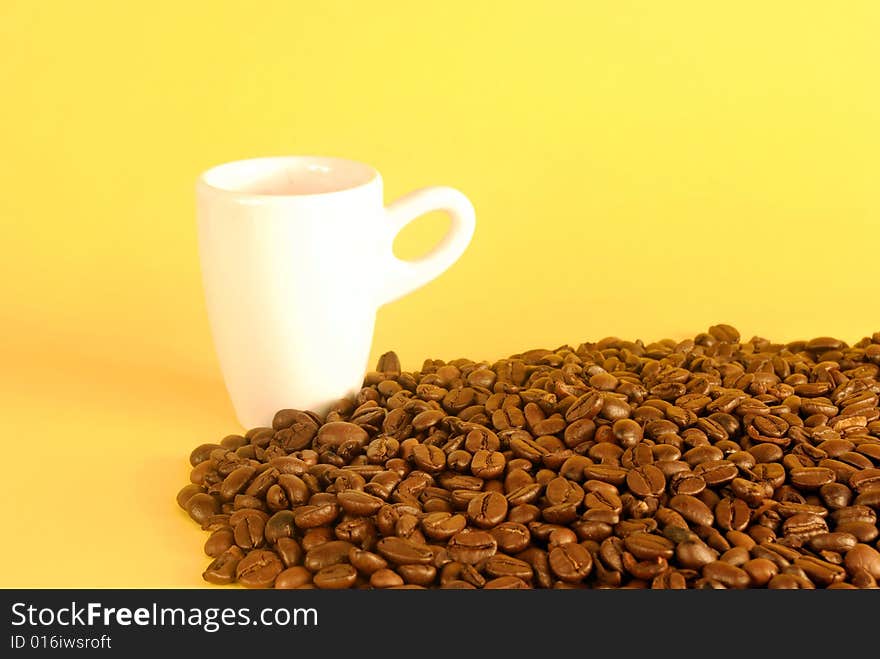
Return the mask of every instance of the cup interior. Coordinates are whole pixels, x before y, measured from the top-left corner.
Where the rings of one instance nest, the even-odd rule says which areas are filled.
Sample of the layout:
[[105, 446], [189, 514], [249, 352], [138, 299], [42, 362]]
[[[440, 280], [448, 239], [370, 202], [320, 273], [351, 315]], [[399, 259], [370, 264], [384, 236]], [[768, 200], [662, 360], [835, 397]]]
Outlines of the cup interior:
[[202, 182], [215, 189], [241, 194], [267, 196], [292, 196], [326, 194], [351, 189], [368, 184], [378, 176], [377, 171], [365, 163], [332, 157], [290, 156], [251, 159], [226, 163], [213, 168], [202, 174]]

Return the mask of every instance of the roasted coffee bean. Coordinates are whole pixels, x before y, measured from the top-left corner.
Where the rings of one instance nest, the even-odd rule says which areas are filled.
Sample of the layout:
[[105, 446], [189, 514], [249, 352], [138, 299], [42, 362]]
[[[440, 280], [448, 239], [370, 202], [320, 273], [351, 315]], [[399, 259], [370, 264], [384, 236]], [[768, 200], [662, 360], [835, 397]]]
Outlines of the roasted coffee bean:
[[627, 535], [624, 539], [624, 545], [627, 550], [637, 558], [641, 560], [653, 560], [659, 558], [667, 559], [672, 558], [675, 546], [673, 542], [662, 536], [641, 532], [637, 532]]
[[204, 523], [209, 517], [220, 511], [220, 503], [215, 497], [205, 493], [197, 493], [188, 498], [185, 504], [186, 509], [190, 517], [195, 521], [200, 524]]
[[857, 544], [847, 551], [845, 556], [844, 563], [846, 569], [851, 575], [861, 570], [865, 572], [875, 579], [880, 581], [880, 552], [866, 544]]
[[530, 588], [526, 582], [519, 578], [512, 576], [503, 576], [487, 581], [483, 587], [484, 590], [499, 589], [526, 589]]
[[523, 551], [528, 548], [531, 540], [531, 536], [528, 528], [523, 523], [509, 522], [504, 522], [490, 530], [491, 535], [493, 536], [497, 543], [498, 548], [502, 551], [509, 554], [514, 554]]
[[841, 567], [812, 556], [801, 556], [794, 561], [794, 566], [799, 567], [813, 583], [826, 586], [844, 579], [846, 575], [846, 571]]
[[428, 546], [399, 537], [387, 537], [379, 540], [376, 549], [385, 559], [397, 565], [416, 564], [430, 564], [433, 560], [433, 554]]
[[716, 560], [718, 556], [718, 551], [710, 547], [701, 540], [698, 539], [694, 540], [688, 540], [678, 543], [675, 549], [675, 555], [678, 562], [682, 567], [690, 569], [698, 569]]
[[204, 493], [204, 489], [202, 486], [194, 484], [188, 484], [179, 491], [176, 499], [178, 504], [181, 508], [186, 509], [186, 505], [190, 498], [196, 494]]
[[439, 447], [427, 444], [418, 444], [413, 449], [412, 457], [415, 467], [431, 474], [439, 474], [446, 466], [446, 455]]
[[550, 505], [571, 504], [578, 505], [584, 499], [584, 491], [582, 487], [576, 483], [560, 476], [549, 481], [546, 485], [545, 492], [545, 496]]
[[627, 486], [632, 493], [639, 497], [656, 496], [660, 494], [664, 491], [666, 484], [666, 479], [662, 471], [653, 465], [648, 465], [628, 471], [626, 477]]
[[593, 419], [603, 408], [604, 401], [601, 394], [597, 392], [590, 392], [582, 395], [569, 406], [565, 414], [565, 420], [571, 423], [583, 419]]
[[831, 483], [835, 480], [835, 474], [831, 469], [820, 467], [805, 467], [791, 470], [789, 475], [791, 483], [796, 487], [805, 490], [809, 490], [818, 489], [822, 486]]
[[367, 431], [355, 424], [341, 421], [328, 422], [319, 428], [314, 443], [315, 447], [330, 447], [337, 448], [348, 442], [356, 442], [354, 443], [365, 445], [369, 437]]
[[240, 548], [233, 545], [215, 558], [207, 568], [203, 574], [203, 579], [211, 583], [221, 585], [233, 583], [236, 580], [237, 568], [239, 564], [244, 557], [244, 554]]
[[351, 588], [354, 585], [357, 578], [357, 572], [354, 567], [349, 564], [339, 563], [323, 568], [314, 575], [313, 580], [316, 587], [326, 590], [335, 590]]
[[715, 519], [720, 529], [741, 531], [747, 528], [749, 524], [751, 516], [751, 512], [746, 502], [741, 499], [727, 497], [720, 500], [715, 508]]
[[405, 583], [425, 587], [433, 584], [437, 574], [437, 570], [433, 565], [415, 564], [405, 564], [397, 567], [397, 571], [403, 579]]
[[349, 551], [348, 558], [349, 562], [360, 572], [366, 575], [371, 575], [376, 572], [384, 569], [388, 567], [387, 561], [379, 555], [372, 552], [360, 549], [356, 547], [352, 547]]
[[757, 338], [745, 343], [731, 326], [717, 325], [690, 341], [630, 342], [615, 338], [554, 350], [532, 350], [495, 363], [426, 361], [420, 371], [403, 372], [396, 355], [387, 352], [356, 395], [333, 403], [325, 417], [305, 410], [279, 410], [270, 426], [228, 436], [192, 451], [190, 483], [177, 494], [178, 504], [211, 535], [204, 548], [214, 559], [204, 578], [223, 584], [240, 578], [248, 585], [285, 588], [344, 587], [401, 588], [448, 587], [489, 588], [742, 588], [876, 587], [880, 460], [880, 332], [852, 346], [828, 338], [780, 344]]
[[312, 583], [313, 576], [311, 572], [302, 566], [294, 566], [286, 569], [279, 573], [274, 582], [274, 588], [279, 589], [294, 589], [302, 587]]
[[380, 498], [361, 491], [353, 490], [345, 490], [337, 494], [337, 500], [340, 506], [345, 512], [353, 515], [368, 516], [376, 513], [384, 505], [384, 501]]
[[672, 497], [669, 501], [669, 507], [678, 513], [687, 521], [698, 525], [709, 526], [714, 522], [714, 515], [711, 509], [705, 503], [693, 496], [680, 494]]
[[855, 498], [854, 503], [857, 505], [862, 505], [870, 507], [874, 509], [880, 509], [880, 486], [876, 486], [871, 489], [862, 492]]
[[213, 532], [206, 542], [204, 548], [205, 553], [209, 556], [216, 557], [223, 553], [235, 544], [233, 530], [229, 527], [223, 527]]
[[506, 460], [502, 452], [496, 451], [490, 451], [483, 449], [479, 449], [473, 456], [470, 466], [471, 473], [476, 477], [483, 479], [490, 479], [499, 477], [503, 472], [506, 464]]
[[769, 583], [772, 578], [778, 574], [779, 568], [776, 564], [769, 560], [764, 558], [755, 558], [749, 560], [740, 567], [748, 574], [750, 581], [750, 585], [754, 587], [764, 587]]
[[195, 467], [204, 462], [210, 460], [212, 452], [218, 449], [224, 448], [220, 444], [208, 443], [197, 446], [190, 454], [189, 459], [191, 467]]
[[782, 526], [783, 533], [804, 542], [815, 536], [827, 533], [828, 529], [827, 524], [821, 516], [810, 513], [799, 513], [786, 519]]
[[710, 486], [717, 487], [729, 482], [736, 478], [739, 473], [737, 466], [728, 460], [721, 459], [719, 460], [711, 460], [698, 464], [694, 469], [694, 473], [699, 476]]
[[579, 544], [567, 544], [556, 547], [550, 551], [548, 559], [550, 568], [555, 576], [565, 582], [578, 583], [588, 576], [592, 568], [592, 558], [588, 550]]
[[817, 552], [828, 551], [843, 553], [855, 547], [858, 542], [857, 538], [850, 533], [838, 532], [824, 533], [812, 536], [808, 542], [810, 548]]
[[400, 586], [404, 584], [403, 578], [395, 572], [389, 569], [384, 568], [373, 572], [370, 576], [370, 585], [375, 588], [382, 589]]
[[708, 563], [702, 567], [702, 573], [704, 577], [719, 582], [728, 588], [745, 589], [750, 583], [751, 579], [748, 572], [741, 568], [735, 566], [723, 561], [719, 560]]
[[275, 552], [261, 549], [256, 549], [248, 553], [238, 564], [236, 570], [236, 580], [247, 588], [266, 588], [271, 586], [284, 567], [281, 560]]
[[298, 565], [302, 562], [303, 556], [303, 550], [300, 544], [294, 538], [282, 537], [275, 542], [275, 549], [282, 561], [285, 567], [289, 567]]
[[497, 542], [491, 534], [485, 531], [472, 531], [466, 529], [452, 537], [448, 542], [448, 550], [453, 560], [472, 565], [487, 559], [496, 553], [497, 547]]
[[504, 554], [499, 553], [490, 557], [485, 564], [484, 569], [487, 574], [493, 577], [517, 577], [526, 581], [531, 580], [533, 573], [532, 567], [526, 561]]
[[508, 509], [508, 499], [498, 492], [486, 492], [479, 495], [470, 500], [467, 506], [467, 516], [470, 521], [480, 528], [491, 528], [501, 523], [506, 517]]
[[[698, 476], [688, 469], [686, 469], [672, 474], [669, 481], [669, 492], [675, 495], [697, 495], [706, 488], [706, 482], [702, 477]], [[667, 464], [676, 464], [674, 461]], [[662, 466], [657, 468], [663, 469]]]
[[306, 553], [303, 565], [312, 572], [316, 572], [326, 567], [348, 561], [349, 553], [354, 547], [350, 542], [335, 540], [329, 541], [311, 549]]
[[429, 514], [422, 518], [421, 523], [425, 535], [434, 540], [447, 540], [465, 528], [467, 524], [467, 520], [465, 516], [460, 514], [454, 514], [447, 512], [436, 512]]
[[588, 465], [584, 469], [584, 475], [586, 479], [593, 479], [619, 486], [626, 482], [630, 470], [618, 466], [601, 464]]
[[235, 543], [243, 549], [250, 549], [261, 547], [264, 543], [265, 538], [264, 535], [266, 520], [265, 515], [257, 511], [246, 511], [254, 513], [246, 515], [240, 517], [233, 527], [233, 532]]

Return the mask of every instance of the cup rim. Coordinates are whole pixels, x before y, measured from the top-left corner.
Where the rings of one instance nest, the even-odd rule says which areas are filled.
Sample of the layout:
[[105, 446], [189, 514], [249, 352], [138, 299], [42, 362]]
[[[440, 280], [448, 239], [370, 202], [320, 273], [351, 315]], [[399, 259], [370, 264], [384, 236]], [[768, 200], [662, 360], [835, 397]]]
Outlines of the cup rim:
[[[375, 168], [362, 161], [332, 156], [308, 155], [282, 155], [278, 156], [265, 156], [241, 159], [219, 163], [203, 171], [197, 178], [198, 186], [205, 188], [214, 193], [242, 199], [269, 200], [297, 199], [323, 197], [361, 189], [373, 184], [382, 177]], [[331, 189], [311, 192], [298, 192], [276, 193], [254, 192], [243, 189], [237, 189], [235, 185], [223, 184], [223, 177], [230, 177], [234, 179], [236, 174], [249, 169], [260, 168], [268, 174], [282, 167], [292, 165], [307, 166], [345, 170], [351, 182], [347, 184], [341, 183]]]

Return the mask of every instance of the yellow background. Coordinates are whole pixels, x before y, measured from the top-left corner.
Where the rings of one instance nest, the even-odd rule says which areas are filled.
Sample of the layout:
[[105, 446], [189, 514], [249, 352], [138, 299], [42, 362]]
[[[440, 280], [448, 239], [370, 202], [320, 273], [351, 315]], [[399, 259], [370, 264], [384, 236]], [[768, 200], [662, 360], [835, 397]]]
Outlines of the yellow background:
[[[174, 506], [174, 494], [186, 481], [189, 449], [237, 430], [213, 354], [200, 287], [192, 185], [198, 172], [216, 163], [255, 155], [317, 153], [363, 159], [383, 171], [388, 200], [419, 186], [448, 183], [467, 192], [477, 208], [478, 230], [467, 254], [441, 279], [379, 312], [373, 352], [397, 348], [406, 368], [417, 368], [425, 357], [499, 358], [515, 351], [617, 335], [650, 339], [693, 334], [720, 320], [738, 325], [744, 334], [786, 339], [831, 333], [852, 342], [880, 328], [878, 297], [880, 105], [880, 2], [527, 2], [185, 1], [115, 2], [2, 0], [0, 9], [0, 215], [2, 219], [0, 381], [4, 437], [2, 586], [94, 586], [201, 585], [203, 534]], [[443, 218], [429, 216], [400, 239], [401, 253], [413, 255], [440, 235]]]

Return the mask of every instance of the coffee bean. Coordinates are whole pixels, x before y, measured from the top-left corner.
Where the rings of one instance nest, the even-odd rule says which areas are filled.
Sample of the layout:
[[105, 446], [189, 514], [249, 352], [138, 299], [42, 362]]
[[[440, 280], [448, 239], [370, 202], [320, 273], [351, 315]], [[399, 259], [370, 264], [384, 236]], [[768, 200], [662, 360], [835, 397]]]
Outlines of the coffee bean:
[[360, 572], [366, 575], [371, 575], [376, 572], [387, 568], [388, 564], [386, 560], [379, 555], [372, 552], [360, 549], [356, 547], [352, 547], [349, 551], [348, 558], [349, 562]]
[[880, 468], [875, 468], [864, 468], [852, 475], [849, 480], [850, 487], [857, 492], [861, 493], [870, 489], [880, 488]]
[[204, 550], [207, 555], [213, 557], [219, 556], [235, 544], [233, 530], [227, 526], [214, 531], [205, 543]]
[[847, 551], [845, 556], [844, 563], [847, 571], [851, 574], [854, 574], [861, 569], [875, 579], [880, 580], [880, 552], [866, 544], [857, 544]]
[[638, 496], [643, 497], [661, 494], [664, 490], [666, 485], [666, 479], [662, 472], [656, 467], [651, 464], [628, 471], [626, 475], [626, 480], [627, 486], [632, 493]]
[[186, 509], [186, 505], [190, 498], [196, 494], [204, 493], [204, 489], [202, 486], [194, 484], [188, 484], [179, 491], [176, 499], [178, 504], [181, 508]]
[[688, 569], [698, 569], [716, 560], [718, 556], [718, 551], [710, 547], [701, 540], [689, 540], [678, 543], [675, 549], [675, 555], [679, 563], [684, 567]]
[[672, 558], [675, 546], [673, 542], [662, 536], [641, 532], [636, 532], [628, 535], [624, 540], [624, 545], [628, 551], [641, 560], [650, 560], [661, 558], [667, 559]]
[[748, 574], [750, 581], [750, 585], [754, 587], [763, 587], [767, 585], [773, 577], [777, 575], [779, 569], [776, 564], [769, 560], [764, 558], [755, 558], [748, 561], [742, 565], [742, 569]]
[[801, 556], [794, 561], [795, 566], [801, 568], [810, 580], [814, 583], [826, 586], [844, 579], [846, 575], [846, 571], [841, 567], [812, 556]]
[[376, 588], [382, 589], [402, 586], [404, 582], [403, 578], [398, 574], [390, 569], [385, 568], [384, 569], [380, 569], [370, 575], [370, 585]]
[[267, 550], [257, 549], [248, 553], [238, 564], [236, 570], [236, 580], [247, 588], [266, 588], [271, 586], [284, 567], [277, 554]]
[[744, 589], [750, 584], [751, 579], [748, 572], [743, 569], [719, 560], [711, 562], [703, 566], [702, 573], [705, 578], [717, 581], [728, 588]]
[[485, 531], [471, 531], [466, 529], [458, 533], [449, 540], [448, 545], [449, 552], [453, 560], [468, 564], [476, 564], [487, 559], [496, 553], [497, 547], [497, 542], [491, 534]]
[[313, 577], [314, 584], [320, 589], [329, 590], [335, 590], [351, 588], [354, 585], [357, 578], [357, 572], [354, 567], [349, 564], [341, 563], [322, 568]]
[[327, 423], [320, 427], [315, 438], [315, 447], [338, 447], [348, 442], [352, 442], [365, 445], [369, 437], [366, 431], [356, 424], [339, 421]]
[[429, 514], [422, 518], [421, 523], [425, 535], [435, 540], [447, 540], [465, 528], [467, 524], [467, 520], [464, 515], [445, 512], [437, 512]]
[[368, 516], [376, 513], [383, 506], [384, 502], [381, 498], [356, 490], [346, 490], [337, 494], [337, 500], [340, 506], [345, 512], [353, 515]]
[[720, 500], [715, 508], [715, 518], [719, 527], [726, 530], [733, 530], [742, 531], [748, 526], [751, 516], [751, 512], [746, 502], [741, 499], [727, 497]]
[[[680, 471], [671, 475], [669, 482], [669, 491], [675, 495], [696, 495], [705, 490], [706, 486], [705, 480], [688, 469]], [[668, 464], [676, 464], [674, 461]]]
[[592, 558], [588, 550], [579, 544], [567, 544], [553, 548], [549, 554], [549, 565], [554, 575], [562, 581], [572, 583], [578, 583], [588, 576], [592, 568]]
[[220, 448], [224, 448], [220, 444], [206, 443], [198, 446], [190, 452], [189, 461], [191, 466], [195, 467], [204, 462], [209, 461], [213, 451]]
[[806, 467], [791, 470], [790, 475], [790, 479], [793, 485], [799, 488], [807, 490], [817, 489], [824, 485], [831, 483], [835, 480], [835, 474], [831, 469], [820, 467]]
[[730, 488], [732, 493], [735, 497], [744, 501], [749, 505], [758, 506], [766, 499], [771, 498], [774, 492], [773, 486], [768, 481], [750, 481], [743, 478], [734, 478], [730, 483]]
[[296, 589], [311, 583], [313, 578], [312, 573], [304, 567], [299, 566], [295, 566], [286, 569], [279, 573], [274, 582], [274, 588], [279, 589]]
[[279, 445], [288, 452], [298, 451], [307, 448], [318, 433], [319, 425], [309, 414], [296, 410], [283, 410], [278, 412], [273, 420], [273, 427], [276, 431], [275, 438]]
[[704, 503], [695, 497], [689, 495], [679, 494], [671, 498], [669, 502], [669, 507], [680, 514], [685, 520], [698, 525], [710, 526], [714, 520], [714, 515], [711, 509]]
[[735, 464], [727, 460], [720, 459], [718, 460], [712, 460], [700, 463], [694, 469], [694, 473], [702, 478], [709, 486], [716, 487], [732, 481], [738, 475], [739, 471]]
[[294, 514], [294, 519], [296, 526], [302, 529], [307, 529], [324, 526], [335, 520], [338, 515], [339, 510], [337, 504], [333, 503], [326, 503], [318, 505], [307, 505], [297, 508]]
[[380, 539], [376, 547], [379, 554], [392, 563], [399, 565], [412, 564], [428, 564], [432, 562], [433, 558], [433, 554], [429, 548], [425, 545], [402, 538], [396, 537], [388, 537]]
[[302, 562], [303, 556], [303, 550], [299, 543], [294, 538], [282, 537], [275, 542], [275, 548], [285, 567], [297, 566]]
[[836, 532], [831, 533], [824, 533], [812, 536], [808, 542], [810, 548], [817, 552], [824, 551], [838, 552], [843, 553], [855, 547], [858, 541], [856, 537], [850, 533]]
[[874, 509], [880, 509], [880, 486], [876, 486], [871, 489], [862, 492], [855, 498], [854, 503], [857, 505], [862, 505], [870, 507]]
[[483, 588], [810, 588], [873, 587], [880, 498], [880, 332], [850, 347], [835, 338], [779, 344], [757, 338], [743, 344], [736, 329], [719, 324], [689, 341], [634, 343], [614, 338], [556, 350], [532, 350], [495, 363], [426, 361], [421, 371], [402, 372], [396, 355], [387, 352], [356, 395], [331, 404], [326, 415], [295, 409], [279, 410], [270, 426], [228, 436], [192, 451], [190, 483], [177, 494], [178, 504], [211, 535], [204, 548], [214, 559], [204, 578], [221, 583], [233, 582], [239, 569], [245, 583], [280, 587]]
[[498, 549], [506, 553], [512, 554], [520, 552], [528, 548], [531, 540], [531, 536], [528, 528], [524, 524], [510, 521], [501, 523], [490, 530], [491, 534], [497, 543]]
[[437, 446], [422, 444], [418, 444], [413, 448], [412, 459], [417, 468], [431, 474], [436, 474], [441, 472], [446, 466], [446, 456], [442, 450]]
[[565, 414], [565, 420], [571, 423], [583, 419], [593, 419], [603, 408], [604, 401], [601, 394], [597, 392], [590, 392], [582, 395], [569, 406]]
[[491, 577], [504, 577], [508, 576], [517, 577], [526, 581], [531, 580], [533, 573], [532, 567], [526, 561], [504, 554], [496, 553], [486, 561], [484, 569]]
[[233, 583], [236, 578], [236, 571], [240, 561], [244, 558], [244, 554], [240, 548], [233, 545], [215, 558], [207, 568], [203, 574], [204, 580], [214, 584], [223, 585]]
[[235, 524], [233, 528], [234, 539], [236, 544], [243, 549], [250, 549], [260, 547], [264, 544], [264, 533], [266, 521], [265, 515], [257, 511], [252, 511], [248, 510], [247, 512], [252, 514], [242, 515]]
[[784, 535], [794, 537], [804, 542], [817, 535], [820, 535], [828, 532], [827, 524], [823, 518], [818, 515], [810, 513], [800, 513], [787, 518], [782, 527]]
[[496, 451], [490, 451], [483, 449], [476, 451], [470, 464], [471, 473], [476, 477], [483, 479], [491, 479], [499, 477], [503, 472], [505, 467], [506, 461], [503, 453]]
[[192, 519], [201, 525], [204, 522], [212, 515], [218, 513], [220, 509], [220, 505], [216, 498], [206, 493], [197, 493], [188, 498], [185, 504], [187, 512]]
[[349, 552], [355, 548], [350, 542], [335, 540], [323, 543], [320, 545], [311, 549], [306, 553], [303, 565], [312, 572], [317, 572], [325, 567], [349, 561]]
[[508, 500], [501, 494], [497, 492], [486, 492], [475, 497], [468, 503], [467, 510], [467, 516], [470, 521], [480, 528], [491, 528], [501, 523], [505, 519], [508, 509]]

